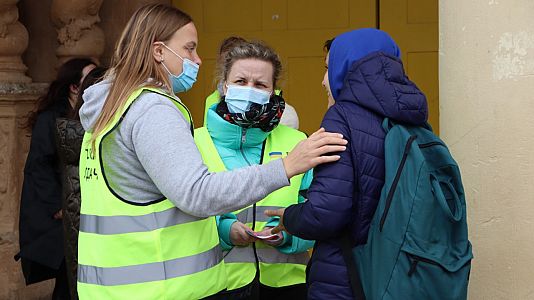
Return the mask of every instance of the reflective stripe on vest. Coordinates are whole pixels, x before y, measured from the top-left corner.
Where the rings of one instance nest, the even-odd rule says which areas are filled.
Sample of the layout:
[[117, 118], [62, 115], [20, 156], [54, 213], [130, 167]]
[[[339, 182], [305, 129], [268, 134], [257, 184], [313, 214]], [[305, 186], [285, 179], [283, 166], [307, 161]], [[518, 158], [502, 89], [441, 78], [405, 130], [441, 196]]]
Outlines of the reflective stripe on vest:
[[[256, 251], [259, 261], [267, 264], [286, 263], [306, 265], [308, 261], [308, 255], [287, 255], [282, 253], [278, 251], [271, 251], [274, 249], [268, 248], [257, 248]], [[255, 263], [256, 261], [253, 249], [252, 247], [233, 247], [224, 257], [225, 263]]]
[[105, 235], [108, 234], [119, 234], [135, 232], [145, 232], [181, 224], [198, 221], [198, 218], [187, 214], [174, 207], [163, 211], [137, 216], [110, 216], [80, 215], [80, 231], [88, 233], [93, 233]]
[[80, 172], [81, 202], [80, 227], [78, 249], [78, 292], [80, 299], [198, 299], [212, 295], [226, 288], [225, 271], [214, 217], [200, 218], [189, 215], [176, 208], [173, 203], [166, 199], [159, 199], [147, 204], [140, 205], [119, 196], [108, 186], [101, 155], [102, 140], [108, 137], [118, 126], [131, 105], [143, 92], [151, 92], [160, 94], [171, 100], [190, 122], [192, 128], [191, 118], [188, 110], [178, 99], [152, 88], [143, 88], [134, 92], [95, 142], [95, 152], [89, 142], [92, 133], [85, 133], [80, 156]]
[[[256, 272], [256, 263], [259, 264], [260, 274], [260, 283], [272, 287], [282, 287], [305, 282], [305, 268], [310, 256], [306, 253], [288, 255], [280, 252], [275, 248], [260, 242], [255, 243], [257, 256], [259, 261], [257, 262], [252, 246], [242, 247], [233, 247], [229, 252], [225, 253], [225, 266], [228, 276], [228, 289], [233, 290], [247, 285], [254, 279]], [[240, 222], [248, 225], [256, 231], [260, 231], [271, 218], [264, 215], [264, 210], [282, 208], [298, 203], [298, 194], [303, 176], [302, 174], [291, 179], [291, 185], [273, 192], [254, 206], [250, 206], [234, 212]], [[265, 140], [262, 156], [262, 164], [271, 161], [271, 153], [280, 153], [285, 154], [292, 150], [297, 143], [306, 138], [303, 133], [279, 124]], [[195, 140], [205, 162], [211, 172], [220, 172], [226, 170], [224, 163], [221, 159], [207, 129], [203, 127], [195, 130]]]
[[168, 279], [193, 274], [213, 267], [220, 263], [222, 259], [222, 254], [217, 244], [216, 246], [209, 250], [200, 254], [161, 262], [150, 263], [130, 266], [105, 268], [92, 266], [78, 265], [78, 282], [87, 283], [108, 286], [141, 283]]
[[[265, 215], [265, 211], [268, 210], [274, 210], [284, 208], [286, 208], [282, 206], [260, 206], [256, 207], [256, 222], [269, 222], [267, 221], [271, 218], [270, 217]], [[246, 224], [248, 220], [252, 220], [252, 216], [254, 212], [254, 207], [250, 206], [240, 211], [236, 214], [237, 219], [241, 222]]]

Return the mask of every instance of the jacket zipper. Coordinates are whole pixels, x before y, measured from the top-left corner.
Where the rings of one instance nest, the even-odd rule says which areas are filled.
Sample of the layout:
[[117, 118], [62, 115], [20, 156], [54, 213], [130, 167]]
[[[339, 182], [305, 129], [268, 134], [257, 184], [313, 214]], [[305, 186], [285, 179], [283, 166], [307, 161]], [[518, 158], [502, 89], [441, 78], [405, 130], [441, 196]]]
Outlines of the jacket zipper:
[[246, 129], [242, 129], [241, 141], [240, 150], [241, 153], [244, 159], [249, 166], [251, 166], [251, 164], [245, 155], [244, 151], [243, 146], [246, 141]]
[[438, 266], [442, 266], [436, 262], [432, 260], [415, 255], [407, 253], [408, 256], [411, 262], [409, 271], [408, 272], [408, 276], [411, 277], [414, 273], [416, 271], [417, 265], [421, 262]]
[[[248, 165], [251, 166], [250, 162], [245, 155], [243, 147], [245, 142], [246, 142], [246, 134], [247, 130], [244, 128], [242, 129], [241, 140], [240, 151], [242, 156]], [[259, 259], [257, 253], [256, 245], [253, 241], [252, 246], [256, 262], [256, 273], [258, 276], [259, 272]], [[253, 206], [253, 215], [252, 230], [255, 231], [256, 213], [256, 203], [254, 203]]]

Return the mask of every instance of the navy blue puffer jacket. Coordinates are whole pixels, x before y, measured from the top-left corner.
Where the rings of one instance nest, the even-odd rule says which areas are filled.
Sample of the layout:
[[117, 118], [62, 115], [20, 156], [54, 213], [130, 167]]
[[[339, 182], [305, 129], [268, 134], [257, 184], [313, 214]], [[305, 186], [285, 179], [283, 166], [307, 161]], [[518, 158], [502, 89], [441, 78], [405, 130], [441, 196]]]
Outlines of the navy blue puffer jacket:
[[384, 181], [384, 140], [385, 134], [381, 126], [384, 117], [403, 123], [421, 125], [427, 121], [427, 104], [425, 96], [405, 75], [401, 61], [396, 57], [380, 52], [374, 52], [349, 65], [342, 86], [334, 94], [336, 103], [328, 110], [321, 125], [328, 131], [342, 133], [349, 142], [339, 161], [316, 168], [314, 180], [309, 190], [307, 202], [287, 208], [284, 215], [284, 224], [289, 232], [304, 239], [316, 240], [315, 249], [308, 267], [308, 299], [354, 299], [349, 284], [346, 268], [339, 245], [339, 236], [349, 229], [356, 244], [366, 243], [370, 223], [378, 202]]

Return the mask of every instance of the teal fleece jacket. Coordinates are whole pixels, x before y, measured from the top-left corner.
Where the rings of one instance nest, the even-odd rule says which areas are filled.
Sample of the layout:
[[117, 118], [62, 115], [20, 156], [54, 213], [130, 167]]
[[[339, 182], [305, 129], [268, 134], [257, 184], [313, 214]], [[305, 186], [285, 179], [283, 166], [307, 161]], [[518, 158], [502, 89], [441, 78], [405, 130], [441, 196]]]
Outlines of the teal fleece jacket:
[[[244, 129], [221, 118], [215, 111], [215, 104], [207, 111], [207, 119], [206, 126], [218, 152], [227, 170], [232, 170], [252, 165], [260, 164], [262, 145], [270, 133], [265, 132], [258, 128]], [[283, 232], [284, 239], [280, 245], [276, 247], [281, 253], [288, 254], [292, 254], [304, 252], [313, 247], [314, 242], [298, 238], [287, 233]], [[228, 213], [217, 217], [217, 225], [220, 238], [220, 243], [223, 250], [229, 250], [234, 246], [231, 242], [230, 237], [230, 229], [233, 223], [237, 221], [236, 215], [232, 213]], [[300, 190], [307, 190], [309, 187], [313, 178], [313, 171], [311, 170], [304, 175], [301, 185]], [[266, 227], [273, 227], [278, 225], [279, 221], [279, 217], [273, 217], [267, 222]], [[300, 204], [306, 200], [300, 194], [298, 201]]]

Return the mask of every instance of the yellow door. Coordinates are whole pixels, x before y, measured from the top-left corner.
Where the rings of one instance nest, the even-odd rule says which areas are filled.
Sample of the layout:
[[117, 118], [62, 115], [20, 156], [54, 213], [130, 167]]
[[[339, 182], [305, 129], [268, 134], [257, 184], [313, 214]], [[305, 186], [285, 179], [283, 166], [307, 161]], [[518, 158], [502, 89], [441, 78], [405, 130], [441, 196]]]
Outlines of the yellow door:
[[309, 134], [318, 128], [326, 110], [327, 98], [321, 83], [324, 73], [324, 53], [322, 47], [325, 41], [343, 32], [357, 28], [376, 27], [388, 31], [399, 44], [402, 51], [402, 57], [409, 75], [427, 95], [430, 104], [431, 124], [438, 130], [438, 122], [437, 15], [437, 0], [386, 0], [382, 1], [372, 0], [223, 0], [173, 0], [174, 5], [190, 14], [193, 18], [199, 34], [199, 53], [203, 61], [199, 74], [198, 81], [191, 91], [180, 96], [192, 111], [196, 126], [203, 124], [203, 117], [205, 98], [215, 90], [215, 62], [219, 45], [224, 38], [235, 35], [250, 39], [263, 40], [277, 51], [281, 58], [284, 70], [279, 86], [283, 91], [285, 100], [296, 108], [300, 121], [300, 129]]
[[438, 59], [438, 0], [385, 0], [380, 2], [380, 18], [379, 28], [389, 33], [398, 44], [401, 50], [401, 57], [408, 75], [426, 95], [428, 100], [429, 108], [430, 123], [436, 133], [439, 133], [439, 108]]
[[318, 0], [202, 0], [190, 1], [184, 0], [173, 0], [173, 4], [192, 16], [199, 34], [199, 54], [203, 61], [199, 74], [198, 82], [190, 92], [180, 96], [192, 111], [196, 126], [202, 125], [205, 97], [215, 90], [216, 84], [214, 79], [215, 61], [220, 42], [226, 37], [235, 35], [250, 39], [263, 40], [277, 51], [281, 58], [284, 70], [279, 85], [287, 102], [296, 108], [300, 121], [300, 130], [310, 134], [318, 128], [327, 107], [327, 97], [321, 83], [325, 71], [323, 45], [325, 41], [343, 32], [356, 28], [376, 26], [376, 0], [332, 0], [328, 1]]

